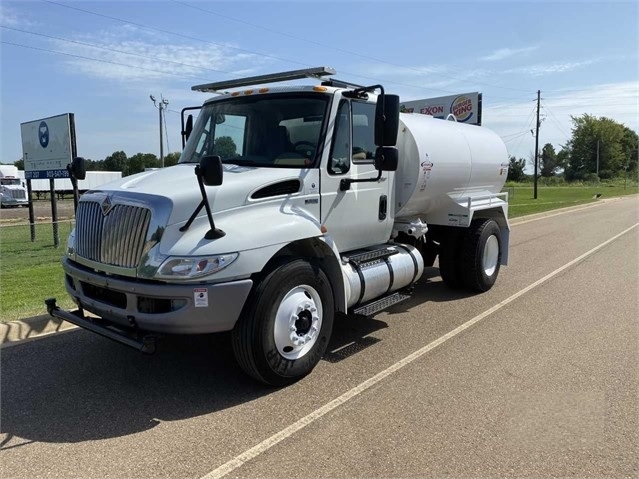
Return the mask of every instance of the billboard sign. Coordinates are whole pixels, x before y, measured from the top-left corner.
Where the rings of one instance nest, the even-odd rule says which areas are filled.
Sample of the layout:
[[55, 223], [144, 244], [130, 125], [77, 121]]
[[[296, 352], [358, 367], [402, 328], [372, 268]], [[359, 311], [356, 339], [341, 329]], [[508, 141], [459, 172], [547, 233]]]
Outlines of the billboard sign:
[[21, 123], [21, 133], [25, 174], [25, 179], [45, 179], [68, 178], [69, 174], [66, 168], [75, 154], [75, 137], [74, 116], [72, 113]]
[[446, 119], [452, 114], [458, 122], [479, 125], [481, 125], [481, 117], [482, 97], [481, 93], [475, 92], [462, 94], [403, 102], [400, 105], [400, 111], [408, 113], [418, 113], [431, 115], [436, 118]]

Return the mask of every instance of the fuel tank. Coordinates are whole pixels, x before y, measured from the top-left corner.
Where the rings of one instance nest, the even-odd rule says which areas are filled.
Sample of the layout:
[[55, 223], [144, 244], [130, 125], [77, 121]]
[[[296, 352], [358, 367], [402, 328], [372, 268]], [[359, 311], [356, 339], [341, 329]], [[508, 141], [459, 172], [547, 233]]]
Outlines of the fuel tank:
[[434, 118], [430, 115], [402, 113], [397, 144], [399, 151], [399, 165], [395, 177], [395, 219], [423, 216], [444, 207], [452, 201], [475, 196], [482, 196], [500, 192], [507, 177], [508, 165], [508, 155], [505, 145], [498, 135], [487, 128]]

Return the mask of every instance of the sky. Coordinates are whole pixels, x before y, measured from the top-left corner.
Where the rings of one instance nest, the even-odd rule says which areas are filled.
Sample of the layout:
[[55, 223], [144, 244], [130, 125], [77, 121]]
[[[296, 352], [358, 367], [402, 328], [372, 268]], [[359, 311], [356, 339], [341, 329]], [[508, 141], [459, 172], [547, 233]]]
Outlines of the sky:
[[387, 92], [399, 94], [402, 101], [479, 91], [483, 97], [483, 125], [500, 134], [512, 156], [528, 159], [533, 158], [537, 90], [541, 90], [539, 147], [551, 142], [557, 151], [571, 138], [571, 116], [586, 114], [609, 117], [639, 133], [639, 2], [503, 1], [499, 2], [417, 1], [196, 1], [192, 0], [124, 1], [2, 0], [0, 7], [0, 69], [1, 163], [12, 163], [22, 157], [20, 123], [67, 113], [74, 113], [78, 155], [98, 161], [121, 149], [130, 157], [138, 152], [160, 154], [159, 115], [149, 95], [166, 99], [164, 153], [181, 151], [180, 110], [203, 103], [211, 94], [190, 91], [193, 85], [241, 77], [327, 65], [337, 70], [336, 78], [361, 84], [383, 84]]

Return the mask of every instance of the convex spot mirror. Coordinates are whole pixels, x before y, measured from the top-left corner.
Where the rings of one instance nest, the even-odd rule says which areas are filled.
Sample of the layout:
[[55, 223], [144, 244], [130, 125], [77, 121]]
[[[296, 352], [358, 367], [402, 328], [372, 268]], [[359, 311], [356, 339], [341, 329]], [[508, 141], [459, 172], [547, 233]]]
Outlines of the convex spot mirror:
[[67, 171], [69, 172], [70, 176], [78, 180], [84, 180], [86, 177], [86, 163], [84, 158], [80, 157], [75, 157], [70, 164], [67, 165]]
[[378, 147], [376, 150], [374, 164], [375, 162], [375, 168], [380, 171], [396, 171], [398, 167], [398, 149], [394, 147]]
[[206, 156], [201, 159], [200, 163], [196, 168], [196, 174], [201, 177], [204, 184], [208, 186], [218, 186], [222, 184], [223, 178], [223, 168], [220, 156], [215, 155], [211, 156]]
[[375, 144], [378, 146], [396, 146], [399, 126], [399, 96], [395, 95], [383, 94], [378, 97], [375, 114]]

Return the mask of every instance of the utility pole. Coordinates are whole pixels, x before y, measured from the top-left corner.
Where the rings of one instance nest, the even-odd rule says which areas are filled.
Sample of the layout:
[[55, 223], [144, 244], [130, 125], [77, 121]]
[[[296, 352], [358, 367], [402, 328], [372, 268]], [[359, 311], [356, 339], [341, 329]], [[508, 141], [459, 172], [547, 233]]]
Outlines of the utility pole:
[[168, 100], [164, 99], [161, 95], [161, 101], [158, 103], [156, 103], [156, 98], [152, 95], [149, 96], [155, 107], [158, 108], [159, 114], [159, 119], [160, 141], [160, 159], [161, 167], [164, 168], [163, 140], [163, 112], [169, 104]]
[[539, 139], [540, 115], [540, 90], [538, 90], [537, 95], [537, 108], [536, 123], [535, 144], [534, 167], [534, 199], [537, 199], [538, 173], [538, 148], [539, 144], [538, 137]]
[[600, 151], [600, 140], [597, 140], [597, 147], [596, 166], [596, 175], [599, 176], [599, 169]]

